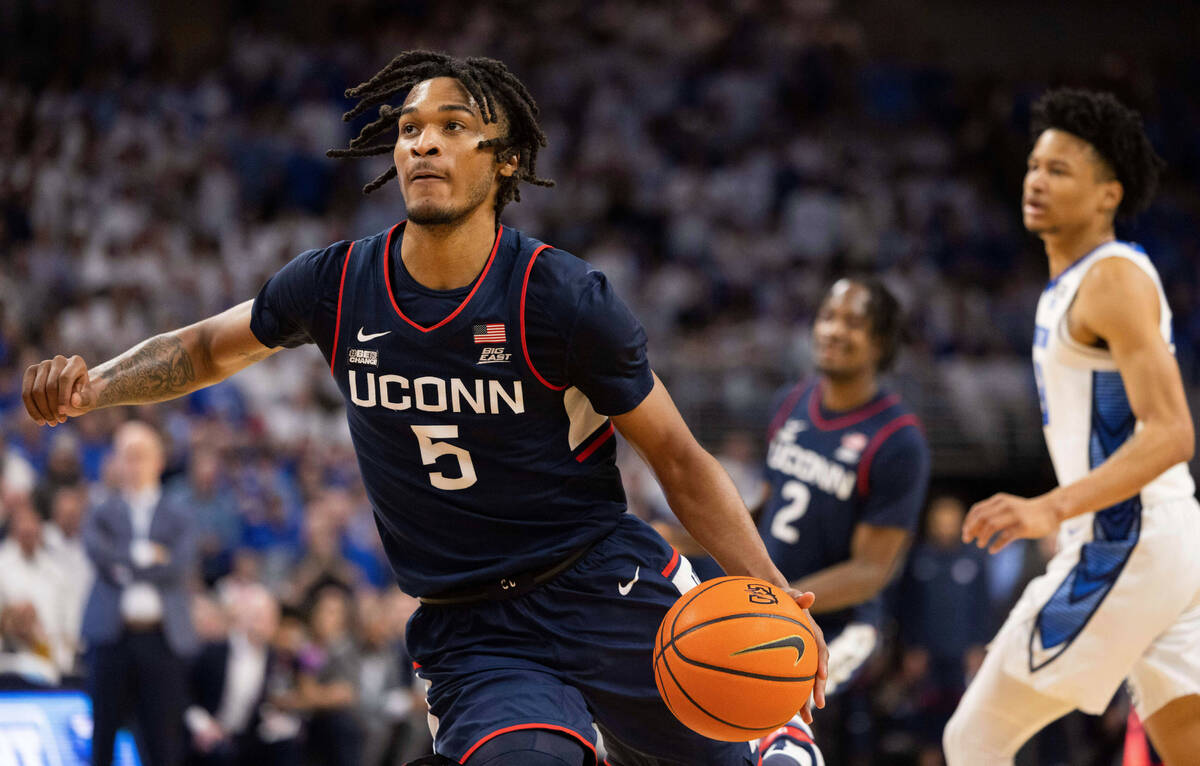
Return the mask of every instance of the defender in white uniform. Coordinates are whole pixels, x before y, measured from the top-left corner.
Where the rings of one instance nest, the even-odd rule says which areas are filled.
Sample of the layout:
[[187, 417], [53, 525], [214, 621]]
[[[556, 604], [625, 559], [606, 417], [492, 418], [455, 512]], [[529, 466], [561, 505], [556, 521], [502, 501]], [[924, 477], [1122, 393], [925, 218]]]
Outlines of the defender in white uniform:
[[1044, 496], [1027, 499], [1001, 494], [974, 505], [964, 524], [963, 537], [996, 552], [1014, 539], [1041, 537], [1058, 529], [1057, 552], [1044, 574], [1031, 582], [991, 645], [988, 656], [945, 730], [944, 743], [949, 766], [1011, 764], [1020, 745], [1045, 725], [1073, 709], [1099, 714], [1126, 678], [1151, 739], [1168, 764], [1195, 764], [1200, 760], [1200, 508], [1186, 463], [1193, 454], [1194, 432], [1173, 350], [1170, 312], [1156, 269], [1140, 247], [1115, 240], [1113, 217], [1136, 214], [1150, 202], [1161, 163], [1145, 137], [1139, 116], [1107, 94], [1064, 90], [1048, 93], [1035, 105], [1032, 150], [1024, 183], [1023, 214], [1026, 227], [1044, 240], [1052, 277], [1037, 308], [1033, 356], [1046, 438], [1060, 486]]

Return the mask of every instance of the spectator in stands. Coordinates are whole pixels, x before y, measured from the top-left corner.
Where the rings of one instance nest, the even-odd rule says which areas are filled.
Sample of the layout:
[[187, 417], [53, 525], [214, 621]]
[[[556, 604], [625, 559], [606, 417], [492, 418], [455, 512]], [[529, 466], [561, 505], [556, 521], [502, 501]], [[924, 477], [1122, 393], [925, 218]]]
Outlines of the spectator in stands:
[[[396, 590], [394, 594], [383, 595], [375, 591], [361, 593], [357, 602], [362, 647], [359, 681], [359, 715], [364, 727], [363, 766], [394, 766], [429, 750], [423, 692], [415, 688], [411, 663], [401, 643], [403, 620], [415, 610], [415, 601]], [[403, 610], [407, 615], [393, 614], [398, 609]]]
[[62, 600], [67, 622], [66, 632], [78, 649], [81, 635], [83, 612], [94, 581], [94, 569], [85, 547], [82, 531], [88, 501], [86, 487], [80, 484], [60, 486], [53, 494], [50, 503], [50, 522], [43, 526], [43, 536], [47, 553], [65, 575], [65, 586], [60, 596]]
[[279, 626], [279, 605], [267, 589], [259, 585], [244, 587], [238, 600], [229, 606], [231, 628], [228, 639], [206, 645], [193, 663], [190, 675], [192, 701], [185, 718], [191, 737], [190, 763], [198, 766], [290, 766], [298, 761], [298, 742], [295, 737], [266, 742], [263, 737], [263, 708], [266, 703], [270, 670], [276, 660], [270, 643]]
[[328, 492], [321, 495], [306, 507], [304, 522], [305, 553], [292, 571], [284, 601], [289, 606], [296, 608], [307, 614], [311, 611], [318, 593], [327, 586], [336, 586], [348, 592], [352, 589], [359, 579], [356, 569], [341, 553], [341, 528], [333, 500], [337, 493]]
[[149, 766], [171, 766], [182, 763], [184, 752], [183, 712], [186, 700], [186, 661], [198, 647], [190, 612], [187, 582], [195, 564], [195, 533], [190, 509], [162, 497], [161, 475], [164, 465], [163, 442], [156, 431], [144, 423], [133, 421], [123, 424], [115, 434], [114, 468], [118, 491], [90, 511], [84, 525], [84, 543], [96, 569], [96, 579], [83, 617], [83, 636], [89, 648], [88, 662], [94, 721], [92, 761], [95, 766], [110, 766], [116, 731], [132, 713], [137, 722], [142, 751]]
[[908, 682], [922, 688], [915, 714], [922, 724], [920, 731], [926, 745], [936, 747], [944, 727], [965, 687], [968, 677], [981, 662], [990, 624], [986, 561], [986, 555], [976, 547], [962, 542], [961, 531], [966, 509], [960, 498], [942, 495], [931, 501], [926, 517], [924, 538], [915, 545], [900, 586], [900, 598], [896, 601], [904, 607], [899, 615], [902, 662]]
[[241, 523], [237, 513], [236, 499], [224, 480], [221, 457], [216, 450], [199, 445], [191, 453], [186, 474], [168, 486], [167, 494], [181, 505], [191, 508], [196, 525], [202, 579], [210, 585], [231, 571], [233, 551], [241, 539]]
[[61, 596], [67, 589], [67, 574], [61, 570], [43, 543], [41, 518], [28, 506], [16, 508], [11, 517], [9, 536], [0, 546], [0, 674], [10, 674], [35, 685], [56, 686], [62, 674], [73, 668], [76, 643], [70, 632], [69, 602]]
[[345, 589], [333, 585], [324, 587], [316, 596], [309, 625], [312, 642], [300, 652], [295, 689], [274, 699], [276, 706], [306, 716], [306, 762], [314, 766], [360, 766], [362, 750], [362, 732], [357, 712], [360, 657], [351, 637], [349, 621], [349, 598]]

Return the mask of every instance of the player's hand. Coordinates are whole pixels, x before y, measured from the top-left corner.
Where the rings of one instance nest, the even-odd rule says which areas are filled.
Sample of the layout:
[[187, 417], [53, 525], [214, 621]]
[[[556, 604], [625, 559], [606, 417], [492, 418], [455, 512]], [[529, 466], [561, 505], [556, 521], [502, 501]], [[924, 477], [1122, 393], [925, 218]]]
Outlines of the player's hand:
[[1060, 523], [1059, 516], [1045, 496], [1027, 499], [1000, 493], [972, 506], [963, 524], [962, 539], [965, 544], [975, 541], [979, 548], [986, 547], [990, 553], [996, 553], [1014, 540], [1025, 538], [1041, 538], [1055, 531]]
[[24, 374], [22, 389], [23, 402], [30, 417], [40, 425], [54, 426], [65, 422], [70, 417], [77, 417], [95, 408], [99, 396], [88, 374], [87, 365], [81, 357], [76, 355], [69, 358], [59, 355], [28, 367]]
[[805, 611], [812, 626], [818, 649], [817, 672], [812, 694], [809, 700], [799, 712], [803, 721], [809, 724], [813, 723], [813, 716], [812, 709], [814, 705], [818, 708], [824, 708], [826, 703], [825, 692], [825, 687], [828, 675], [828, 664], [829, 652], [823, 635], [823, 631], [808, 611], [815, 601], [815, 596], [811, 591], [805, 592], [790, 588], [786, 590]]

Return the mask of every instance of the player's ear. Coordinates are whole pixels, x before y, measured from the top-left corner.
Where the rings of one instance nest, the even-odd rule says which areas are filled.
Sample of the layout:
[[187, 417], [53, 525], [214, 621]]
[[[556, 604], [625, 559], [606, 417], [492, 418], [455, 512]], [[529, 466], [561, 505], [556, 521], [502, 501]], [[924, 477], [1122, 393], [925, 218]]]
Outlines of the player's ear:
[[513, 177], [519, 168], [520, 155], [516, 152], [512, 152], [501, 164], [499, 172], [502, 177]]
[[1100, 207], [1103, 212], [1107, 214], [1115, 214], [1123, 198], [1123, 187], [1119, 180], [1113, 179], [1102, 183], [1101, 188]]

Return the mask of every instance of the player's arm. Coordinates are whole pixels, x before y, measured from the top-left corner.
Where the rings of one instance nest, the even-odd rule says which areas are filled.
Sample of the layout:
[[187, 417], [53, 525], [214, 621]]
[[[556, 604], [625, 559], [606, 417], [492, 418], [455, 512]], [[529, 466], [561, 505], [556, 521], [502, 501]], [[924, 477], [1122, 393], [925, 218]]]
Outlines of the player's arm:
[[820, 595], [812, 609], [816, 613], [837, 611], [870, 600], [886, 586], [896, 572], [913, 535], [905, 528], [858, 523], [855, 527], [851, 542], [851, 554], [849, 559], [815, 572], [792, 583], [792, 587], [802, 591], [811, 591]]
[[888, 583], [899, 568], [915, 532], [929, 481], [930, 459], [928, 446], [914, 416], [904, 415], [899, 422], [911, 421], [889, 433], [873, 452], [874, 457], [861, 467], [866, 480], [861, 511], [852, 533], [849, 558], [808, 575], [793, 583], [793, 587], [803, 590], [811, 590], [819, 596], [814, 611], [835, 611], [865, 602], [876, 596]]
[[252, 301], [247, 301], [223, 312], [186, 327], [152, 337], [114, 358], [90, 370], [82, 358], [58, 356], [28, 367], [24, 375], [22, 393], [27, 413], [39, 424], [55, 425], [99, 407], [160, 402], [175, 398], [220, 381], [280, 350], [263, 346], [250, 329]]
[[[770, 559], [735, 485], [716, 459], [699, 445], [683, 420], [662, 382], [655, 376], [652, 390], [641, 403], [630, 412], [612, 417], [615, 426], [634, 447], [655, 473], [673, 511], [690, 534], [712, 555], [728, 574], [754, 576], [775, 584], [792, 594], [804, 609], [812, 605], [812, 593], [800, 594], [789, 587], [785, 579]], [[814, 621], [814, 631], [819, 644], [818, 681], [813, 691], [816, 707], [824, 707], [824, 687], [828, 654], [821, 630]], [[811, 713], [806, 706], [801, 715], [811, 722]]]
[[995, 536], [989, 550], [996, 552], [1014, 539], [1040, 537], [1053, 531], [1067, 518], [1109, 507], [1137, 494], [1144, 486], [1173, 465], [1190, 460], [1194, 451], [1194, 429], [1177, 364], [1159, 330], [1159, 295], [1151, 278], [1134, 264], [1122, 258], [1107, 258], [1093, 265], [1084, 279], [1070, 314], [1074, 326], [1105, 341], [1118, 368], [1133, 414], [1141, 427], [1107, 460], [1078, 481], [1030, 500], [1001, 494], [973, 506], [964, 525], [963, 541], [977, 540], [981, 547]]
[[771, 487], [770, 483], [764, 480], [760, 485], [759, 497], [753, 506], [749, 508], [752, 519], [756, 521], [759, 520], [763, 512], [770, 497], [771, 491]]
[[685, 528], [721, 565], [729, 575], [750, 575], [787, 588], [787, 582], [771, 560], [731, 479], [715, 458], [700, 446], [686, 425], [661, 381], [655, 376], [653, 389], [643, 402], [630, 412], [612, 418], [615, 425], [653, 470], [663, 488], [670, 506]]

